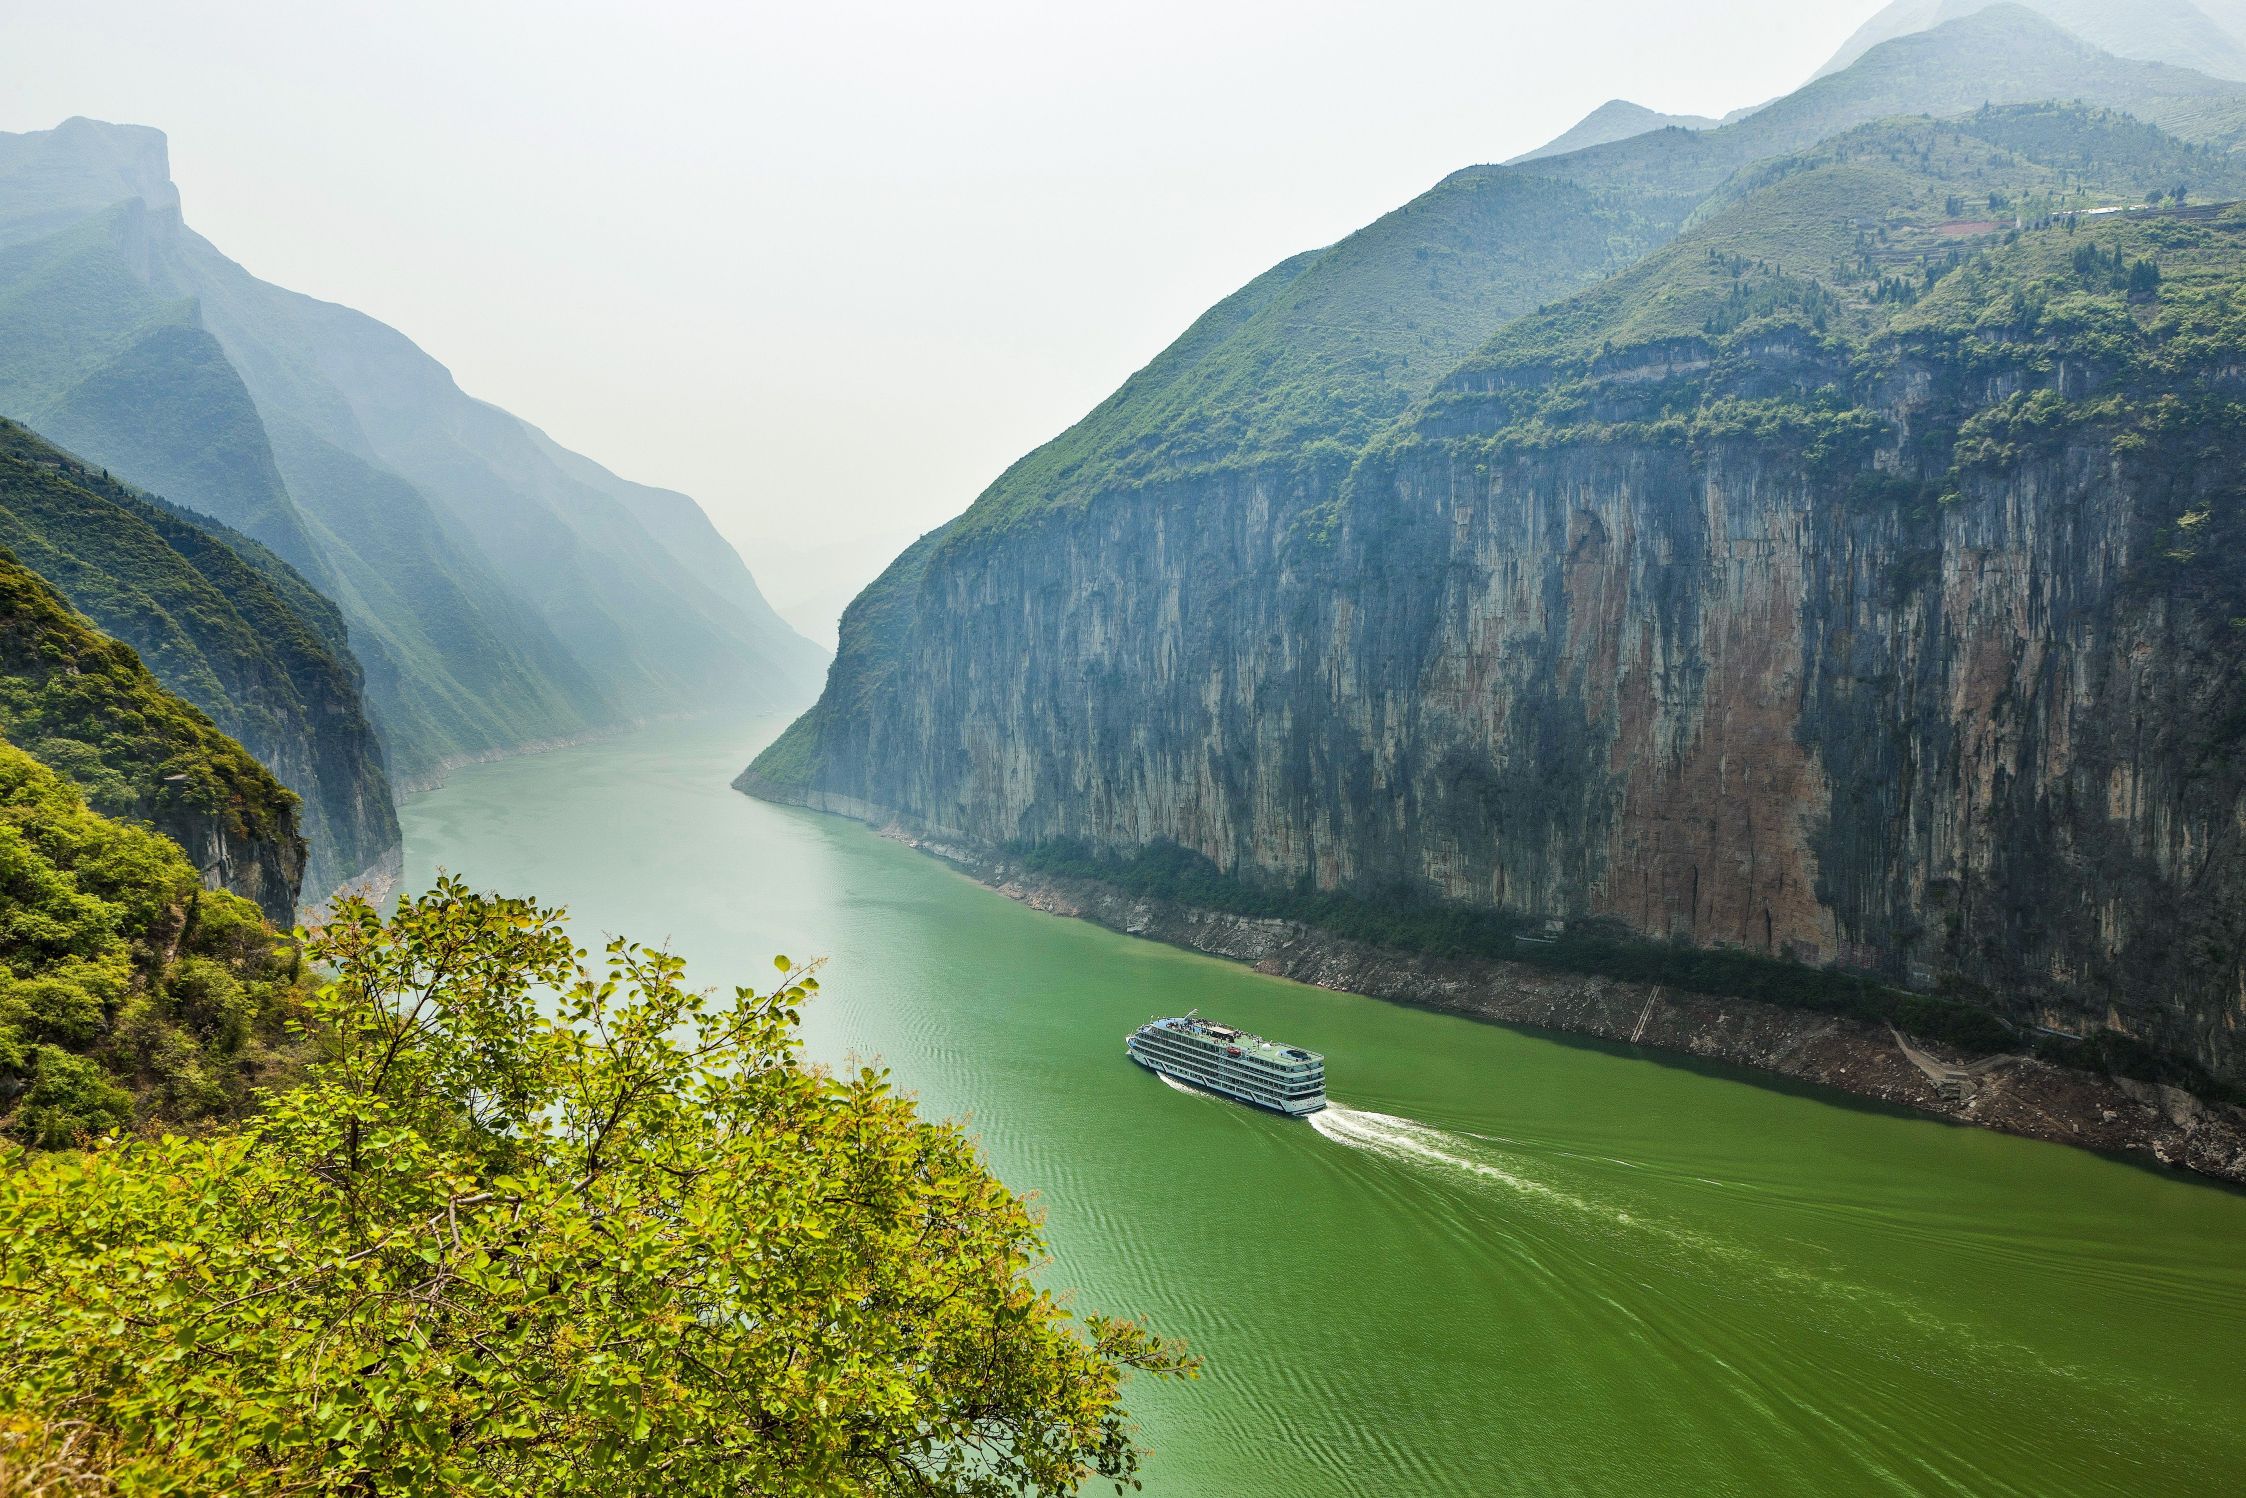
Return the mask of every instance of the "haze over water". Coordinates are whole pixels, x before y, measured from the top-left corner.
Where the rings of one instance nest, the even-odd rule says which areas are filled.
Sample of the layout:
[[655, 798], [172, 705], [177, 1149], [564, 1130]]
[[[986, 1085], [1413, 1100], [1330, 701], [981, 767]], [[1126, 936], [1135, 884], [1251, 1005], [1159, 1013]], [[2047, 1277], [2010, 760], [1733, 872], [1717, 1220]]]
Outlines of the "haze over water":
[[[1370, 1494], [2173, 1494], [2230, 1491], [2246, 1466], [2246, 1196], [2114, 1161], [1677, 1064], [1298, 986], [1019, 906], [853, 823], [747, 800], [726, 783], [779, 725], [703, 724], [466, 769], [405, 807], [408, 880], [425, 885], [436, 869], [570, 906], [581, 945], [610, 932], [674, 946], [703, 985], [764, 982], [774, 953], [829, 959], [805, 1035], [817, 1059], [878, 1058], [934, 1113], [969, 1116], [1002, 1179], [1041, 1198], [1055, 1258], [1046, 1275], [1088, 1308], [1142, 1314], [1208, 1360], [1197, 1384], [1136, 1387], [1149, 1493], [1164, 1498]], [[1334, 1106], [1306, 1125], [1172, 1088], [1124, 1061], [1122, 1035], [1147, 1017], [1193, 1008], [1326, 1053]]]

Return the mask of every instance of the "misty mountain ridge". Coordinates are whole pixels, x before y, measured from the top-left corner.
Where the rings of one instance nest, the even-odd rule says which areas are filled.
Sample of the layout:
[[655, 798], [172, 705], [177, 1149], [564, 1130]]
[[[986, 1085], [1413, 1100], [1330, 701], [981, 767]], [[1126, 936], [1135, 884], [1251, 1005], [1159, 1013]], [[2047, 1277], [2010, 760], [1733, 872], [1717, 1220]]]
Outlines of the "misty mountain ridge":
[[1630, 138], [1656, 130], [1670, 128], [1705, 131], [1728, 121], [1703, 116], [1666, 114], [1620, 98], [1607, 101], [1562, 134], [1534, 150], [1509, 158], [1505, 165], [1516, 165]]
[[458, 387], [447, 371], [399, 333], [347, 308], [289, 292], [253, 277], [184, 225], [160, 131], [75, 119], [52, 131], [0, 137], [0, 410], [145, 488], [213, 517], [273, 549], [342, 607], [395, 772], [407, 785], [428, 779], [443, 764], [725, 702], [750, 709], [781, 707], [814, 691], [825, 654], [778, 619], [733, 550], [687, 497], [625, 480]]
[[2192, 0], [1895, 0], [1852, 35], [1815, 77], [1841, 72], [1879, 43], [1929, 29], [2002, 4], [2013, 4], [2034, 11], [2089, 44], [2121, 58], [2168, 64], [2231, 80], [2246, 80], [2246, 6], [2226, 5], [2219, 16]]

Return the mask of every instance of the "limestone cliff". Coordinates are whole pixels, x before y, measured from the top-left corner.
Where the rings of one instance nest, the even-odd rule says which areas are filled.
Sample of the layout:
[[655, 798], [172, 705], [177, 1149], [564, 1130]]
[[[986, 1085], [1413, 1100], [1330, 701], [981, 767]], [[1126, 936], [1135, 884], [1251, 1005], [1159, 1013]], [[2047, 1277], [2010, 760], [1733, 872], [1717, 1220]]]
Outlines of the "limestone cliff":
[[[2246, 634], [2243, 398], [2246, 340], [2229, 309], [2246, 273], [2246, 214], [2201, 211], [2044, 217], [2009, 237], [1928, 217], [1871, 234], [1832, 200], [1889, 180], [1864, 162], [1932, 159], [1949, 138], [1882, 132], [1793, 170], [1623, 285], [1537, 315], [1464, 365], [1364, 451], [1217, 468], [924, 540], [852, 609], [826, 699], [742, 778], [744, 788], [988, 848], [1069, 845], [1114, 855], [1177, 846], [1248, 888], [1396, 896], [1686, 948], [1731, 949], [1942, 994], [2005, 1023], [2023, 1046], [2044, 1033], [2111, 1038], [2221, 1085], [2246, 1079], [2246, 688], [2235, 669]], [[1807, 211], [1858, 283], [1799, 275], [1736, 248], [1773, 223], [1798, 246]], [[1974, 158], [2012, 170], [2017, 138]]]

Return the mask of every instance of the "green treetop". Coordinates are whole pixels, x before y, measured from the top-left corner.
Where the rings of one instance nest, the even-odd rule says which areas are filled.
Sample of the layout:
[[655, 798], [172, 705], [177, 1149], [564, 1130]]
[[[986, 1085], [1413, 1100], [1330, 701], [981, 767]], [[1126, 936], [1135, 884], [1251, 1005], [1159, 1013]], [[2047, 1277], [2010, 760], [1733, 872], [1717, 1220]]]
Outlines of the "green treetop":
[[333, 978], [308, 1004], [311, 1075], [238, 1133], [112, 1142], [83, 1155], [18, 1159], [0, 1182], [0, 1415], [100, 1436], [119, 1490], [200, 1493], [1069, 1494], [1093, 1476], [1131, 1483], [1137, 1459], [1119, 1394], [1127, 1370], [1190, 1371], [1183, 1355], [1133, 1323], [1071, 1316], [1028, 1278], [1043, 1249], [1032, 1214], [987, 1172], [958, 1127], [924, 1121], [880, 1072], [831, 1075], [796, 1055], [797, 1007], [817, 981], [782, 958], [778, 986], [717, 1001], [686, 988], [678, 959], [617, 941], [597, 964], [571, 944], [555, 912], [445, 884], [387, 919], [348, 903], [310, 948]]

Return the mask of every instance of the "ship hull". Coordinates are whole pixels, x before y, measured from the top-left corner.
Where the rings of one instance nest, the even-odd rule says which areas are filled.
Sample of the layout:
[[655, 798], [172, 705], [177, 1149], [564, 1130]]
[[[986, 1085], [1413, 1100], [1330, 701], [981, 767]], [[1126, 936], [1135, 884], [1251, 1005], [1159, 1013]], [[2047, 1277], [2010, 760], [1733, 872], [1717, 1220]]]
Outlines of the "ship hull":
[[1261, 1099], [1243, 1091], [1237, 1091], [1187, 1075], [1163, 1065], [1157, 1060], [1141, 1054], [1127, 1045], [1126, 1053], [1129, 1058], [1150, 1072], [1207, 1094], [1286, 1117], [1305, 1117], [1326, 1107], [1324, 1096], [1293, 1106], [1286, 1106]]

